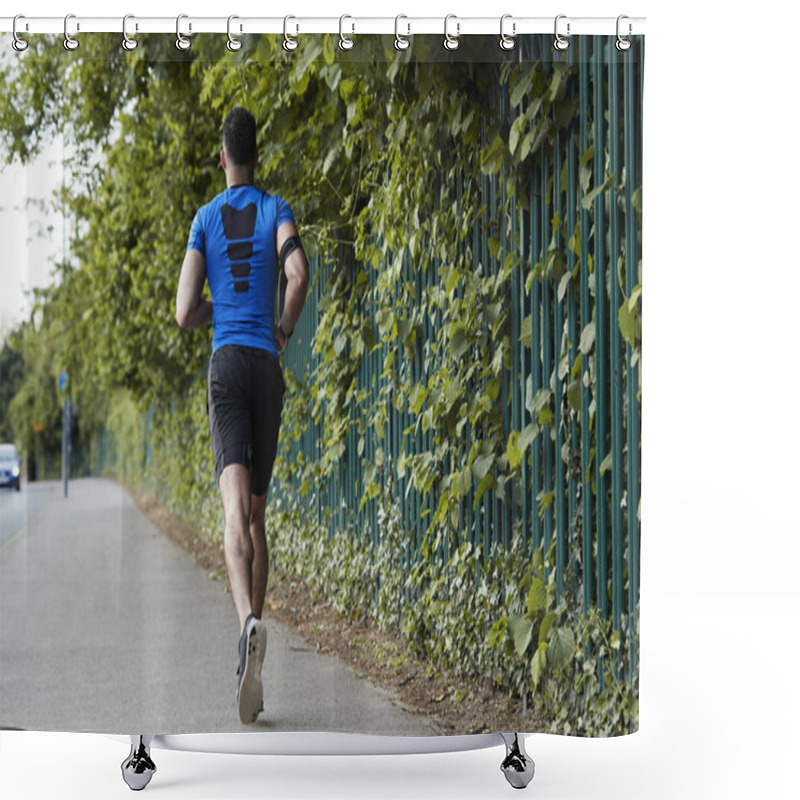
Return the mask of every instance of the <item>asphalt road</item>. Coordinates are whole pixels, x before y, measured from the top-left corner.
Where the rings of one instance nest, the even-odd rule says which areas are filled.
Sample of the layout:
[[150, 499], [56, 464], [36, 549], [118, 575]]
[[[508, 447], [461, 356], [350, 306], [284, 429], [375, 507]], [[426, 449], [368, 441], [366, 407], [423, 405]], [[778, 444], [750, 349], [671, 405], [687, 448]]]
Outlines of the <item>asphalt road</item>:
[[32, 484], [30, 491], [24, 483], [20, 492], [6, 487], [0, 488], [0, 546], [24, 529], [30, 518], [35, 516], [41, 505], [45, 492], [41, 490], [42, 484]]
[[34, 730], [115, 733], [183, 733], [263, 731], [323, 731], [402, 735], [428, 735], [433, 733], [426, 720], [410, 713], [392, 698], [330, 656], [319, 654], [285, 626], [268, 619], [268, 646], [264, 669], [265, 711], [253, 727], [240, 724], [235, 707], [238, 625], [230, 596], [187, 555], [152, 527], [124, 490], [110, 480], [72, 480], [66, 500], [61, 482], [33, 483], [0, 499], [0, 727]]

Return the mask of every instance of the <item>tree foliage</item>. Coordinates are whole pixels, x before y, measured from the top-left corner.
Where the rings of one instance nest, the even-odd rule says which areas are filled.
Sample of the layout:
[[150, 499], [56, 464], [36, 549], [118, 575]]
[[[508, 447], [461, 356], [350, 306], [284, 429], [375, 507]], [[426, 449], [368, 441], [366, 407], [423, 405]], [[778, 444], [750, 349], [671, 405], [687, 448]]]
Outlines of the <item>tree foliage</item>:
[[25, 373], [24, 360], [21, 349], [21, 341], [24, 329], [21, 325], [9, 335], [0, 350], [0, 441], [7, 442], [14, 440], [14, 430], [9, 417], [9, 410], [11, 401], [23, 383]]

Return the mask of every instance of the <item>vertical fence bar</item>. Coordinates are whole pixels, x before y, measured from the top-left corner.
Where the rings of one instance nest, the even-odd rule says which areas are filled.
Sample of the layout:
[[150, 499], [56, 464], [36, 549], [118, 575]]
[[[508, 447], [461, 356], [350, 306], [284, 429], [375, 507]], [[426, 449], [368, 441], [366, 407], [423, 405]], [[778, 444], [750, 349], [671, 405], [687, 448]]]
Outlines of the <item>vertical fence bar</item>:
[[[488, 562], [491, 550], [492, 530], [492, 492], [485, 492], [481, 500], [483, 531], [482, 544], [484, 563]], [[480, 239], [481, 252], [482, 276], [487, 277], [490, 273], [491, 267], [488, 246], [488, 237], [484, 234]], [[484, 176], [482, 183], [482, 197], [487, 207], [487, 215], [490, 220], [494, 211], [492, 203], [488, 179]], [[487, 381], [484, 377], [482, 390], [485, 395], [487, 389]]]
[[[486, 556], [488, 560], [498, 541], [498, 493], [496, 487], [485, 494], [489, 498], [490, 520], [488, 531]], [[490, 231], [498, 221], [498, 210], [496, 184], [496, 178], [493, 174], [487, 178], [487, 183], [490, 213]], [[487, 241], [486, 254], [487, 252], [486, 269], [486, 277], [496, 277], [496, 260], [492, 255], [488, 245], [488, 232], [484, 237]], [[493, 469], [495, 483], [498, 476], [498, 470], [496, 465]], [[487, 322], [487, 328], [488, 342], [492, 341]], [[494, 89], [492, 89], [492, 104], [495, 104]], [[505, 428], [505, 417], [503, 413], [503, 425]]]
[[[581, 352], [581, 427], [582, 557], [583, 611], [587, 612], [594, 599], [593, 530], [593, 510], [591, 476], [591, 441], [590, 418], [591, 393], [590, 384], [590, 356], [588, 352]], [[588, 208], [581, 202], [580, 215], [581, 238], [580, 243], [580, 310], [582, 335], [592, 321], [592, 309], [589, 285], [590, 268], [589, 259], [589, 238], [590, 224]], [[590, 51], [588, 37], [581, 42], [581, 57], [579, 67], [580, 125], [579, 129], [581, 162], [588, 161], [589, 153], [588, 133], [591, 122], [589, 114]]]
[[[481, 538], [483, 497], [476, 503], [472, 501], [475, 506], [473, 510], [474, 516], [472, 530], [472, 543], [475, 549], [476, 555], [481, 553]], [[477, 265], [473, 268], [473, 272], [478, 272], [478, 267], [482, 268], [482, 252], [479, 221], [476, 219], [473, 224], [472, 241], [473, 262]], [[475, 393], [485, 392], [485, 379], [477, 378], [475, 382]], [[480, 561], [478, 559], [476, 581], [479, 577], [481, 568]], [[483, 203], [484, 195], [478, 189], [479, 202]], [[471, 499], [477, 495], [474, 483], [471, 493]], [[478, 432], [475, 432], [477, 445]]]
[[[531, 283], [530, 294], [531, 342], [530, 399], [533, 400], [541, 387], [541, 281], [534, 277]], [[534, 271], [541, 258], [542, 243], [541, 222], [543, 201], [541, 190], [541, 169], [539, 160], [535, 155], [532, 159], [531, 206], [531, 227], [530, 268]], [[543, 430], [537, 436], [532, 445], [531, 496], [531, 534], [532, 552], [542, 544], [542, 531], [538, 497], [542, 483], [542, 450], [545, 434]]]
[[[509, 322], [511, 354], [510, 369], [504, 368], [504, 384], [508, 394], [504, 400], [504, 406], [507, 410], [510, 401], [511, 405], [511, 418], [508, 430], [520, 430], [520, 411], [518, 385], [521, 368], [519, 348], [519, 328], [520, 320], [516, 313], [518, 306], [518, 267], [514, 267], [509, 276], [510, 292], [506, 291], [506, 300], [510, 299], [510, 304], [504, 304], [510, 311], [511, 318]], [[514, 244], [517, 240], [516, 193], [506, 200], [508, 211], [504, 213], [504, 245], [502, 251], [501, 269], [505, 268], [506, 260], [514, 256]], [[505, 489], [504, 518], [504, 548], [509, 549], [513, 532], [513, 523], [515, 507], [514, 490], [517, 478], [507, 481]], [[505, 234], [506, 225], [510, 228], [508, 238]]]
[[[639, 475], [640, 457], [640, 435], [638, 385], [638, 365], [632, 364], [633, 348], [627, 342], [626, 350], [627, 438], [627, 527], [628, 549], [628, 606], [630, 638], [636, 637], [635, 612], [639, 602], [639, 527], [638, 514], [640, 491]], [[637, 94], [637, 72], [641, 70], [640, 50], [635, 48], [636, 58], [625, 59], [623, 69], [624, 93], [624, 126], [626, 179], [625, 194], [625, 266], [626, 294], [630, 298], [635, 287], [639, 282], [638, 267], [638, 225], [633, 200], [638, 175], [637, 130], [637, 110], [640, 106], [640, 98]], [[629, 667], [632, 672], [636, 670], [636, 649], [631, 641], [629, 647]]]
[[[552, 319], [553, 305], [553, 295], [551, 287], [551, 281], [547, 276], [547, 270], [543, 269], [541, 286], [542, 314], [542, 342], [541, 346], [542, 372], [542, 388], [550, 387], [553, 368], [551, 362], [553, 351], [553, 323]], [[550, 193], [550, 164], [543, 146], [539, 152], [541, 163], [542, 195], [542, 250], [541, 255], [543, 267], [547, 263], [551, 230], [551, 221], [552, 205]], [[548, 495], [554, 491], [554, 461], [553, 444], [551, 440], [553, 424], [545, 423], [542, 428], [544, 494]], [[551, 496], [543, 515], [543, 540], [545, 555], [549, 553], [553, 532], [553, 504]], [[549, 565], [546, 557], [545, 568], [546, 574]]]
[[[555, 450], [554, 454], [555, 466], [556, 578], [556, 597], [559, 602], [562, 594], [565, 565], [566, 539], [565, 484], [565, 474], [562, 450], [564, 442], [563, 419], [563, 383], [560, 375], [561, 349], [564, 324], [562, 303], [559, 297], [560, 285], [554, 270], [553, 289], [554, 317], [554, 384]], [[557, 134], [555, 139], [553, 153], [553, 200], [554, 220], [557, 220], [557, 226], [553, 231], [553, 237], [559, 251], [563, 252], [561, 229], [563, 224], [561, 135]]]
[[[576, 563], [578, 543], [573, 535], [577, 510], [577, 488], [573, 460], [579, 449], [577, 425], [575, 423], [575, 412], [569, 400], [569, 389], [572, 379], [572, 372], [577, 359], [579, 338], [578, 321], [578, 312], [575, 294], [574, 275], [576, 264], [576, 212], [578, 203], [577, 178], [576, 129], [572, 124], [567, 135], [566, 194], [567, 228], [567, 269], [571, 276], [567, 289], [569, 356], [569, 373], [567, 377], [568, 393], [567, 412], [569, 416], [570, 449], [570, 462], [568, 466], [568, 535], [570, 562], [573, 569]], [[573, 69], [573, 75], [576, 61], [576, 48], [571, 47], [568, 51], [568, 62]], [[576, 88], [574, 78], [570, 83], [570, 101], [576, 101]]]
[[[524, 211], [520, 206], [519, 218], [520, 264], [517, 272], [519, 285], [518, 292], [519, 304], [516, 310], [522, 323], [526, 316], [526, 300], [525, 283], [529, 270], [530, 249], [529, 251], [530, 234], [529, 227], [526, 223], [527, 217]], [[529, 462], [531, 447], [529, 446], [523, 453], [521, 468], [521, 539], [524, 552], [528, 552], [530, 523], [529, 516], [531, 512], [529, 483], [530, 477]], [[518, 379], [519, 385], [520, 409], [522, 418], [521, 427], [527, 427], [531, 420], [526, 405], [526, 387], [530, 376], [529, 355], [529, 348], [522, 344], [519, 346], [520, 358], [520, 370]]]
[[610, 371], [612, 463], [611, 467], [612, 489], [612, 617], [615, 630], [621, 631], [623, 592], [623, 521], [622, 517], [623, 453], [621, 336], [618, 321], [618, 311], [621, 303], [618, 266], [620, 261], [619, 213], [615, 187], [621, 183], [621, 166], [619, 136], [619, 74], [617, 52], [615, 48], [609, 46], [608, 70], [609, 170], [616, 178], [610, 194], [609, 215], [609, 260], [610, 314], [609, 324], [611, 364]]
[[[595, 343], [595, 405], [595, 475], [597, 506], [596, 511], [598, 606], [601, 614], [604, 618], [608, 615], [607, 531], [608, 505], [606, 495], [606, 479], [601, 467], [606, 456], [607, 403], [606, 385], [608, 378], [606, 276], [606, 216], [605, 211], [606, 193], [600, 193], [594, 203]], [[597, 37], [593, 56], [594, 104], [594, 186], [600, 186], [605, 179], [604, 124], [605, 94], [604, 90], [605, 72], [604, 54], [607, 46], [607, 37]]]

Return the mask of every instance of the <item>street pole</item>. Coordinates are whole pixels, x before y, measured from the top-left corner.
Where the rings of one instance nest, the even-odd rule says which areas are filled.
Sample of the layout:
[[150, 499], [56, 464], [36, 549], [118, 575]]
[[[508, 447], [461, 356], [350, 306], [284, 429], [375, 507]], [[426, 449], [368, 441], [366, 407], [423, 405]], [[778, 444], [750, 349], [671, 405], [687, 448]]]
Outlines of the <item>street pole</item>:
[[60, 372], [58, 380], [58, 385], [63, 397], [62, 424], [62, 472], [64, 483], [64, 498], [68, 497], [68, 487], [71, 459], [71, 388], [68, 384], [68, 376], [66, 372]]
[[[64, 497], [68, 498], [68, 488], [70, 461], [71, 439], [70, 399], [71, 393], [71, 385], [68, 385], [68, 377], [66, 372], [61, 372], [59, 376], [59, 387], [62, 392], [64, 400], [62, 419], [62, 471], [64, 482]], [[65, 142], [64, 137], [62, 133], [62, 195], [61, 199], [62, 205], [62, 262], [66, 265], [67, 251], [66, 217], [64, 196], [65, 192]], [[65, 327], [62, 323], [62, 346], [65, 350], [66, 332]]]
[[62, 472], [64, 483], [64, 498], [68, 497], [68, 480], [67, 465], [68, 459], [67, 452], [68, 408], [66, 395], [63, 400], [62, 421]]

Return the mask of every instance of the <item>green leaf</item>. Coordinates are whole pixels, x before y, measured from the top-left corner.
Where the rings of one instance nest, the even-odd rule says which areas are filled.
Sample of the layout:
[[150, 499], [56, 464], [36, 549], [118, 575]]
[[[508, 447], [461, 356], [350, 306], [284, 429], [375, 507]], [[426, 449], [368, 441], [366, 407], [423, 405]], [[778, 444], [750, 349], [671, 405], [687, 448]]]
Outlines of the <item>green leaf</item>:
[[538, 511], [539, 518], [543, 518], [545, 512], [552, 504], [555, 497], [555, 492], [552, 490], [548, 492], [541, 491], [537, 496], [537, 500], [539, 504]]
[[565, 665], [570, 659], [574, 652], [575, 644], [574, 635], [572, 629], [568, 627], [559, 627], [551, 630], [547, 647], [547, 662], [552, 668], [557, 670]]
[[499, 302], [487, 305], [485, 310], [486, 320], [490, 326], [494, 326], [497, 322], [501, 315], [503, 310], [503, 303]]
[[565, 70], [556, 67], [553, 74], [547, 97], [547, 99], [551, 102], [555, 101], [558, 94], [559, 88], [565, 75]]
[[456, 325], [451, 332], [450, 343], [450, 351], [456, 359], [461, 359], [469, 349], [471, 344], [463, 325]]
[[610, 451], [603, 460], [601, 464], [599, 470], [601, 476], [611, 469], [612, 465], [612, 452]]
[[327, 65], [331, 65], [334, 63], [336, 55], [336, 50], [333, 37], [323, 37], [323, 50], [324, 60]]
[[636, 322], [636, 316], [635, 311], [630, 310], [627, 300], [620, 305], [618, 313], [618, 320], [620, 332], [624, 339], [631, 347], [635, 346]]
[[568, 289], [572, 279], [572, 275], [570, 271], [566, 271], [562, 276], [558, 288], [558, 298], [559, 302], [563, 301]]
[[552, 626], [555, 622], [557, 618], [557, 614], [551, 611], [543, 618], [539, 628], [539, 645], [545, 644], [546, 646], [549, 633]]
[[531, 147], [532, 152], [538, 151], [539, 147], [545, 142], [554, 130], [554, 123], [550, 116], [546, 116], [542, 121], [539, 129]]
[[544, 559], [542, 547], [541, 546], [534, 551], [533, 560], [533, 566], [535, 575], [539, 576], [543, 576], [544, 572]]
[[518, 431], [512, 431], [510, 432], [507, 444], [506, 452], [510, 468], [514, 470], [519, 466], [522, 460], [522, 453], [518, 446]]
[[526, 617], [517, 614], [513, 614], [509, 616], [508, 629], [512, 637], [517, 655], [524, 655], [532, 638], [533, 622]]
[[323, 163], [322, 170], [323, 175], [327, 175], [330, 169], [334, 162], [340, 154], [340, 147], [334, 147], [329, 150], [327, 154]]
[[532, 342], [531, 315], [525, 317], [521, 325], [519, 342], [523, 344], [530, 349], [532, 345], [531, 340]]
[[540, 429], [538, 425], [534, 423], [531, 423], [519, 433], [518, 446], [521, 452], [524, 454], [530, 445], [539, 433]]
[[547, 664], [547, 650], [546, 646], [542, 644], [536, 650], [531, 660], [531, 679], [533, 688], [536, 689]]
[[361, 339], [365, 348], [369, 353], [376, 344], [376, 338], [374, 329], [371, 326], [367, 325], [361, 328], [360, 333]]
[[490, 628], [488, 636], [488, 645], [490, 648], [500, 646], [504, 639], [508, 629], [509, 621], [509, 617], [502, 617], [495, 622]]
[[413, 328], [413, 320], [409, 319], [396, 319], [395, 322], [397, 332], [397, 336], [402, 342], [406, 342]]
[[615, 178], [615, 174], [612, 174], [599, 186], [586, 193], [581, 202], [584, 209], [589, 210], [598, 196], [607, 190], [613, 185]]
[[569, 382], [567, 389], [567, 395], [568, 401], [572, 409], [576, 412], [580, 411], [581, 404], [582, 386], [580, 380], [575, 379]]
[[409, 400], [409, 408], [413, 414], [418, 415], [424, 404], [430, 390], [423, 384], [419, 382], [411, 393]]
[[543, 610], [547, 605], [547, 594], [543, 576], [541, 575], [533, 579], [527, 598], [527, 603], [528, 615], [532, 617], [539, 611]]
[[579, 349], [582, 354], [588, 355], [591, 351], [595, 342], [595, 327], [594, 322], [589, 322], [584, 328], [581, 334]]
[[533, 399], [531, 409], [532, 413], [536, 415], [539, 425], [545, 425], [552, 424], [554, 420], [554, 412], [551, 406], [553, 400], [554, 394], [552, 390], [548, 388], [543, 388], [538, 390]]
[[582, 357], [580, 352], [579, 352], [573, 365], [572, 370], [570, 376], [573, 379], [577, 379], [581, 376], [582, 362]]
[[515, 107], [519, 105], [527, 92], [531, 90], [533, 79], [533, 72], [528, 72], [526, 73], [521, 73], [518, 78], [512, 89], [510, 97], [510, 102], [512, 107]]
[[515, 153], [520, 137], [525, 129], [526, 121], [525, 117], [520, 116], [512, 123], [509, 134], [509, 150], [512, 155]]
[[473, 510], [477, 510], [480, 501], [484, 493], [494, 486], [494, 479], [492, 473], [488, 473], [480, 482], [477, 488], [473, 505]]
[[473, 477], [478, 481], [482, 481], [494, 464], [494, 455], [487, 455], [475, 458], [472, 467]]
[[506, 152], [506, 144], [500, 136], [496, 136], [492, 143], [488, 145], [481, 151], [480, 160], [480, 169], [483, 174], [492, 174], [498, 172]]
[[519, 160], [525, 159], [531, 152], [535, 132], [535, 128], [531, 128], [525, 135], [522, 141], [522, 143], [519, 149], [518, 156]]
[[395, 126], [392, 133], [391, 140], [394, 144], [399, 144], [405, 140], [407, 129], [407, 119], [403, 116]]
[[461, 498], [465, 497], [469, 492], [472, 485], [472, 476], [470, 468], [468, 467], [458, 472], [457, 484], [456, 486], [458, 497]]
[[632, 204], [635, 210], [641, 215], [642, 211], [642, 188], [640, 187], [633, 192], [631, 199]]

